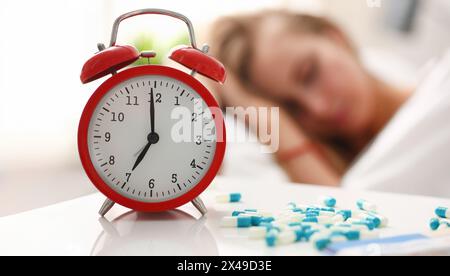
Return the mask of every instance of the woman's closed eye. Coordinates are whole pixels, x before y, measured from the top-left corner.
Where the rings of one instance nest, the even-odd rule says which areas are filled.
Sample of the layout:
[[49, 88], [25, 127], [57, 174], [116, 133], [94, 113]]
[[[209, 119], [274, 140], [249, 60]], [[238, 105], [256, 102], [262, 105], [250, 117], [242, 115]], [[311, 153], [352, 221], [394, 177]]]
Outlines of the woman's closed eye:
[[296, 79], [302, 87], [306, 88], [314, 84], [317, 79], [319, 72], [318, 64], [316, 59], [314, 58], [309, 58], [308, 60], [301, 65], [299, 70], [298, 71]]

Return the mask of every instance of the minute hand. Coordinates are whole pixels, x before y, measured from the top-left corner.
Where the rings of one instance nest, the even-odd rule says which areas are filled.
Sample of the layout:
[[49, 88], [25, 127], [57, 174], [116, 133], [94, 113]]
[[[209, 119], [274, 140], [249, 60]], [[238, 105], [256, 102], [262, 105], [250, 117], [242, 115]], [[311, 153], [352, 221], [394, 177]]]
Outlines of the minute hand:
[[150, 99], [150, 117], [151, 133], [155, 133], [155, 112], [154, 97], [154, 93], [153, 88], [151, 88]]

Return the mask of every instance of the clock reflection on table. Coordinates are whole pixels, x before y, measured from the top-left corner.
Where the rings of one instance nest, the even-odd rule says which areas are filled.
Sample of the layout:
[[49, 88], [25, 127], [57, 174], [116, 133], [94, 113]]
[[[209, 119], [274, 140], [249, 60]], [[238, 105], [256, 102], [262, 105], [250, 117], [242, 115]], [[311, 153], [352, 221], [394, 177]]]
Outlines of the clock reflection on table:
[[204, 255], [218, 255], [218, 248], [215, 240], [205, 224], [206, 218], [197, 219], [189, 214], [180, 210], [173, 210], [168, 212], [158, 213], [143, 213], [131, 211], [124, 214], [111, 221], [100, 217], [99, 222], [104, 230], [98, 237], [91, 251], [91, 255], [98, 256], [131, 255], [160, 255], [164, 256], [171, 255], [185, 255], [189, 256]]

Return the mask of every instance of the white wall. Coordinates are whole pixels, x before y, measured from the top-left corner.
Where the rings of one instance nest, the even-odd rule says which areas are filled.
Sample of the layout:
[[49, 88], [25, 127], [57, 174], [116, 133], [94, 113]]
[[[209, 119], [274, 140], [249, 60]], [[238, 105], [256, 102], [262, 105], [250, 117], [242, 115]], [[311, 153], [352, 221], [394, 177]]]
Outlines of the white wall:
[[0, 55], [0, 95], [1, 99], [0, 136], [0, 171], [4, 171], [53, 165], [73, 159], [77, 122], [82, 106], [89, 96], [89, 89], [82, 87], [78, 77], [84, 60], [95, 51], [96, 42], [103, 30], [102, 16], [103, 1], [77, 1], [45, 0], [39, 1], [7, 0], [0, 3], [1, 14], [0, 19], [1, 42]]

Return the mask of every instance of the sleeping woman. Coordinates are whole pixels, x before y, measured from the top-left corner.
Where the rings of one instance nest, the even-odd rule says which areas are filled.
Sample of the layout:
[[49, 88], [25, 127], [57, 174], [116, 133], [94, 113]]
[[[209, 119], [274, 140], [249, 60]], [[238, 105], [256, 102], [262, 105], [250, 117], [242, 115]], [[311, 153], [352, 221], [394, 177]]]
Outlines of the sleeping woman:
[[229, 73], [228, 81], [223, 87], [215, 86], [223, 106], [249, 106], [280, 107], [280, 146], [275, 156], [279, 164], [294, 182], [309, 183], [337, 186], [352, 163], [386, 125], [403, 104], [408, 100], [412, 92], [390, 85], [375, 77], [365, 69], [358, 57], [358, 53], [347, 36], [334, 24], [323, 18], [284, 11], [266, 11], [255, 14], [225, 17], [219, 20], [213, 26], [211, 36], [213, 55], [223, 62]]

